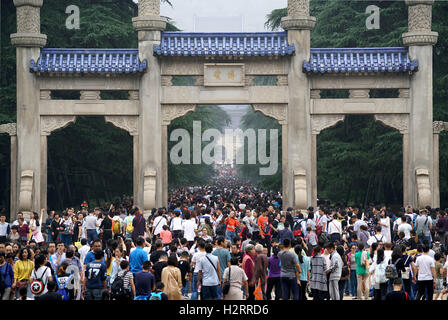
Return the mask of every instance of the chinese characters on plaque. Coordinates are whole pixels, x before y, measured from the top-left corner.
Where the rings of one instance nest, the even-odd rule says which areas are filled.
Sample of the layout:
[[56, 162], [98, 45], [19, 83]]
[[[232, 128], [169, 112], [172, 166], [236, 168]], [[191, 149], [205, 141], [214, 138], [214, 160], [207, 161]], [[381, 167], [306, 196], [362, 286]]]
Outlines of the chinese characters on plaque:
[[244, 78], [245, 74], [244, 68], [244, 64], [232, 64], [219, 63], [215, 64], [204, 64], [204, 86], [244, 86], [245, 82]]

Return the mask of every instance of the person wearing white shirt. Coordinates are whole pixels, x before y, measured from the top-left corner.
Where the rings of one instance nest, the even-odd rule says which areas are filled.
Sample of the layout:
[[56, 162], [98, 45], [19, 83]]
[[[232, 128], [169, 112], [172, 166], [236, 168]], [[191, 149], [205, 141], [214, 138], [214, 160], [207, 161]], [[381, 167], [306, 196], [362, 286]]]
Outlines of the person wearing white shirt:
[[10, 233], [11, 231], [10, 226], [8, 222], [6, 222], [6, 216], [2, 214], [0, 217], [0, 243], [5, 243], [7, 239], [7, 237]]
[[81, 243], [82, 247], [79, 249], [78, 248], [78, 252], [80, 255], [80, 260], [82, 265], [84, 265], [84, 259], [87, 254], [91, 249], [87, 242], [87, 239], [81, 239]]
[[323, 210], [324, 209], [319, 208], [318, 214], [316, 215], [314, 219], [315, 221], [316, 227], [320, 226], [322, 229], [322, 233], [326, 233], [327, 231], [328, 218], [327, 217]]
[[194, 239], [196, 235], [197, 230], [197, 226], [196, 222], [194, 218], [190, 219], [190, 215], [188, 212], [185, 214], [185, 218], [182, 224], [182, 229], [184, 232], [184, 238], [186, 238], [188, 242], [188, 247], [191, 247], [194, 241]]
[[385, 239], [384, 235], [381, 234], [381, 226], [377, 226], [376, 229], [376, 234], [372, 236], [368, 239], [367, 244], [370, 246], [374, 243], [382, 242], [384, 245]]
[[252, 234], [253, 232], [253, 228], [254, 218], [253, 218], [251, 210], [246, 210], [246, 216], [241, 220], [244, 222], [245, 222], [249, 232]]
[[181, 238], [182, 230], [182, 219], [180, 216], [180, 212], [178, 211], [174, 211], [174, 213], [175, 217], [171, 219], [170, 226], [171, 231], [173, 232], [173, 238]]
[[416, 269], [414, 273], [414, 281], [417, 280], [417, 293], [416, 300], [420, 300], [425, 294], [425, 289], [427, 292], [427, 297], [429, 301], [433, 301], [434, 283], [434, 279], [436, 278], [435, 267], [435, 260], [428, 255], [429, 251], [429, 247], [425, 246], [423, 250], [423, 254], [416, 259], [415, 265]]
[[[18, 220], [20, 219], [18, 218], [23, 218], [23, 214], [22, 212], [18, 212], [17, 215], [16, 219], [17, 218], [11, 225], [12, 226], [17, 225], [18, 227], [19, 223]], [[23, 220], [25, 221], [22, 223], [27, 224], [27, 221]]]
[[393, 251], [392, 248], [392, 243], [388, 242], [387, 241], [384, 245], [384, 250], [385, 248], [384, 255], [385, 259], [389, 264], [389, 260], [391, 260]]
[[366, 222], [358, 219], [357, 215], [353, 215], [352, 218], [354, 221], [353, 229], [355, 233], [356, 232], [358, 239], [360, 238], [360, 234], [361, 230], [360, 229], [361, 225], [363, 225], [368, 226]]
[[410, 232], [412, 231], [412, 226], [408, 223], [406, 221], [406, 216], [402, 216], [401, 219], [402, 222], [401, 223], [398, 227], [398, 232], [403, 232], [405, 236], [403, 238], [407, 240], [411, 238]]
[[331, 241], [341, 241], [342, 233], [342, 225], [340, 221], [336, 220], [336, 213], [333, 217], [333, 218], [328, 224], [328, 231], [329, 237]]
[[87, 238], [88, 243], [90, 244], [94, 241], [98, 239], [98, 235], [97, 228], [99, 226], [99, 222], [96, 215], [95, 215], [93, 211], [90, 211], [88, 216], [85, 218], [85, 222], [84, 226], [86, 230]]
[[167, 222], [164, 216], [162, 215], [156, 216], [153, 223], [153, 233], [155, 236], [159, 235], [162, 230], [163, 230], [163, 226], [167, 225]]

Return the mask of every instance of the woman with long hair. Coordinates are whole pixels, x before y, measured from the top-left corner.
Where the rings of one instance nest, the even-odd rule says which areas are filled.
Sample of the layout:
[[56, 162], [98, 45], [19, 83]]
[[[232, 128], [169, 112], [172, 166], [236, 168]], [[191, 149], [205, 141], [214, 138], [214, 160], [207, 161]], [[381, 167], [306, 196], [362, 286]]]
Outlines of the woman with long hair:
[[132, 233], [132, 239], [135, 243], [138, 237], [142, 236], [143, 238], [146, 230], [146, 221], [138, 207], [135, 207], [134, 212], [134, 218], [132, 222], [134, 229]]
[[163, 268], [161, 278], [162, 282], [165, 286], [163, 290], [168, 296], [169, 300], [181, 300], [182, 298], [181, 292], [182, 284], [181, 272], [179, 268], [178, 269], [178, 264], [177, 255], [171, 254], [168, 258], [167, 267]]
[[18, 294], [18, 290], [22, 287], [27, 287], [27, 297], [31, 297], [30, 285], [30, 281], [32, 270], [33, 272], [34, 264], [32, 260], [31, 261], [31, 256], [30, 251], [26, 248], [21, 248], [18, 255], [18, 260], [15, 262], [13, 270], [14, 272], [14, 282], [12, 287], [16, 289], [16, 297]]
[[305, 252], [304, 248], [300, 245], [295, 245], [294, 250], [298, 258], [298, 262], [301, 270], [299, 281], [300, 280], [301, 284], [299, 288], [300, 292], [299, 297], [300, 300], [307, 300], [306, 295], [307, 290], [307, 286], [310, 282], [310, 269], [311, 265], [310, 263], [310, 259], [305, 253]]
[[75, 293], [74, 286], [69, 286], [73, 289], [68, 289], [68, 284], [71, 280], [72, 283], [74, 280], [70, 273], [66, 272], [69, 265], [67, 261], [63, 261], [60, 265], [57, 272], [56, 279], [57, 284], [60, 290], [61, 289], [65, 289], [66, 293], [68, 293], [69, 297], [69, 300], [74, 300], [75, 298]]
[[344, 248], [343, 246], [337, 246], [336, 250], [337, 252], [340, 256], [343, 263], [341, 275], [340, 279], [338, 282], [339, 294], [340, 300], [343, 300], [345, 288], [346, 288], [349, 278], [349, 266], [347, 262], [347, 256], [345, 255]]
[[103, 247], [104, 249], [107, 245], [108, 241], [109, 240], [113, 238], [113, 229], [112, 231], [113, 222], [112, 217], [113, 213], [106, 213], [104, 218], [101, 223], [99, 228], [102, 230], [102, 241]]
[[120, 265], [121, 261], [125, 260], [123, 257], [124, 253], [122, 248], [120, 247], [119, 247], [114, 250], [114, 256], [112, 262], [111, 261], [112, 267], [110, 277], [110, 285], [112, 285], [118, 274], [121, 270], [121, 269]]
[[387, 279], [385, 275], [385, 270], [388, 262], [385, 258], [384, 253], [384, 249], [381, 248], [377, 250], [376, 257], [371, 265], [369, 269], [369, 274], [373, 275], [374, 281], [374, 300], [379, 301], [385, 299], [387, 292]]
[[41, 254], [35, 256], [34, 266], [35, 265], [30, 278], [30, 284], [35, 280], [40, 280], [42, 285], [41, 287], [37, 286], [36, 288], [31, 288], [31, 290], [34, 295], [34, 297], [39, 296], [44, 294], [48, 292], [47, 285], [48, 281], [53, 281], [51, 270], [51, 268], [46, 265], [47, 260], [45, 255]]
[[36, 241], [36, 243], [40, 245], [44, 244], [44, 238], [41, 232], [41, 222], [38, 213], [34, 212], [33, 211], [33, 216], [31, 220], [30, 221], [29, 226], [32, 232], [32, 240]]
[[327, 263], [325, 259], [322, 255], [322, 247], [318, 244], [313, 250], [313, 256], [310, 263], [311, 269], [310, 283], [310, 287], [312, 292], [313, 300], [319, 301], [320, 300], [324, 300], [328, 292], [327, 277], [325, 272], [327, 269]]

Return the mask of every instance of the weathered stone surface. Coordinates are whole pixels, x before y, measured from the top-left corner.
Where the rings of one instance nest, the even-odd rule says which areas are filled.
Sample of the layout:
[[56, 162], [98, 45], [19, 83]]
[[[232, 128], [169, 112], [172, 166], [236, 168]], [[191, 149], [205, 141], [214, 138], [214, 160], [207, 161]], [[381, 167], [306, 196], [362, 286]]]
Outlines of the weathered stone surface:
[[432, 202], [431, 188], [429, 174], [429, 170], [425, 168], [418, 168], [415, 172], [416, 176], [417, 190], [417, 202], [418, 208], [422, 209], [426, 207], [427, 206], [431, 206]]
[[353, 90], [349, 90], [349, 98], [369, 98], [370, 96], [369, 94], [370, 90], [366, 89], [351, 89]]
[[309, 0], [288, 0], [288, 15], [290, 16], [294, 16], [309, 15]]
[[268, 117], [272, 118], [276, 120], [282, 125], [286, 125], [287, 123], [287, 104], [253, 104], [252, 106], [254, 110], [255, 111], [259, 111], [264, 115]]
[[15, 47], [39, 47], [41, 48], [45, 46], [47, 41], [47, 36], [43, 34], [29, 33], [15, 33], [10, 35], [12, 45]]
[[41, 119], [41, 135], [49, 135], [54, 131], [64, 128], [70, 124], [70, 123], [74, 123], [76, 120], [76, 116], [42, 116]]
[[312, 134], [314, 134], [318, 135], [323, 130], [334, 126], [340, 122], [343, 122], [345, 118], [345, 115], [312, 115], [311, 120]]
[[292, 17], [288, 16], [289, 17], [283, 17], [281, 21], [282, 28], [286, 30], [312, 30], [314, 27], [316, 23], [316, 17], [304, 16], [301, 17], [297, 16]]
[[413, 32], [409, 32], [405, 33], [402, 35], [403, 43], [405, 46], [417, 45], [415, 46], [429, 45], [433, 45], [437, 43], [438, 37], [438, 32], [414, 31]]
[[141, 16], [149, 16], [153, 15], [157, 16], [160, 15], [160, 0], [139, 0], [138, 5], [138, 15]]
[[24, 211], [32, 211], [33, 209], [33, 192], [34, 184], [33, 186], [34, 178], [34, 172], [31, 170], [24, 170], [21, 174], [21, 178], [19, 198], [19, 208], [17, 209]]
[[144, 210], [145, 214], [149, 214], [151, 210], [156, 207], [156, 179], [157, 173], [155, 169], [150, 169], [145, 171], [144, 176], [144, 201], [143, 199], [144, 206]]
[[17, 134], [17, 127], [16, 123], [6, 123], [8, 124], [4, 124], [0, 125], [0, 133], [6, 133], [10, 135], [11, 136], [16, 136]]
[[114, 124], [113, 125], [130, 133], [131, 137], [132, 136], [138, 135], [138, 117], [136, 116], [105, 116], [106, 123], [107, 122]]
[[172, 121], [176, 119], [184, 116], [190, 112], [194, 112], [196, 108], [195, 104], [174, 105], [170, 105], [164, 104], [166, 105], [162, 105], [162, 113], [163, 125], [169, 125]]
[[295, 169], [294, 172], [294, 207], [297, 209], [306, 209], [308, 206], [307, 187], [306, 170], [304, 169]]
[[167, 21], [166, 18], [165, 18], [158, 16], [140, 16], [132, 19], [133, 24], [134, 28], [138, 31], [161, 31], [165, 30]]
[[405, 114], [377, 114], [373, 117], [375, 117], [375, 121], [379, 121], [383, 123], [385, 125], [394, 129], [398, 130], [401, 134], [405, 134], [409, 133], [409, 115]]
[[433, 124], [433, 132], [436, 134], [438, 134], [443, 131], [448, 131], [448, 122], [438, 121], [434, 121]]
[[80, 100], [99, 100], [101, 99], [100, 94], [102, 92], [98, 91], [93, 91], [87, 90], [89, 91], [81, 91]]

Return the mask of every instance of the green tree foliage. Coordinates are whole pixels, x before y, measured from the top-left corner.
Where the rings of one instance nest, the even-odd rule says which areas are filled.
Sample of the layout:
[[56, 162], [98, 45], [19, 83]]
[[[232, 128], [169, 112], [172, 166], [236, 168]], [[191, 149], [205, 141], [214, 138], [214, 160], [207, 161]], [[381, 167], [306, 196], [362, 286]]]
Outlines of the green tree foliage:
[[[402, 150], [400, 134], [373, 121], [372, 117], [348, 116], [344, 123], [330, 129], [324, 130], [318, 137], [317, 147], [318, 157], [318, 193], [319, 197], [337, 201], [357, 202], [362, 203], [373, 201], [394, 204], [402, 204]], [[311, 34], [311, 47], [373, 47], [402, 46], [401, 34], [407, 31], [407, 22], [408, 14], [406, 5], [401, 1], [371, 1], [367, 3], [362, 1], [310, 1], [310, 15], [317, 17], [317, 23]], [[446, 106], [446, 98], [448, 94], [448, 25], [446, 17], [448, 16], [448, 3], [440, 1], [433, 5], [433, 30], [439, 33], [438, 43], [434, 47], [433, 61], [434, 65], [434, 111], [434, 119], [448, 121], [448, 110]], [[448, 206], [448, 147], [447, 134], [443, 132], [440, 136], [440, 171], [441, 205]], [[367, 30], [365, 23], [368, 16], [365, 12], [367, 5], [377, 5], [380, 9], [380, 30]], [[286, 7], [272, 11], [267, 17], [266, 27], [272, 30], [278, 30], [281, 26], [281, 18], [287, 15]]]

